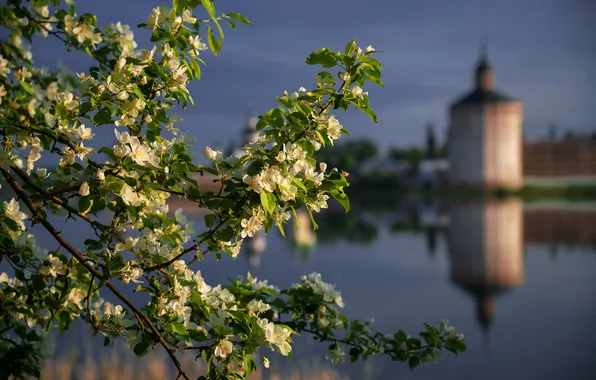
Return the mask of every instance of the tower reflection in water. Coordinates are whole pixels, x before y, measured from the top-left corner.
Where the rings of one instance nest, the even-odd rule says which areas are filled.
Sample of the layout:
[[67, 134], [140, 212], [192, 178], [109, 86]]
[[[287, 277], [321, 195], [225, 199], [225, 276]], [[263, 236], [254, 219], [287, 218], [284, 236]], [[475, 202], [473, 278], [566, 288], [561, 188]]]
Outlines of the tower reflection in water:
[[523, 231], [524, 211], [523, 202], [517, 198], [507, 200], [478, 200], [450, 203], [448, 210], [450, 223], [448, 237], [448, 250], [450, 258], [450, 272], [453, 283], [474, 297], [477, 304], [477, 319], [487, 333], [495, 314], [494, 298], [499, 295], [522, 285], [524, 281], [524, 236]]
[[[301, 261], [306, 262], [310, 261], [317, 241], [317, 237], [307, 211], [300, 209], [296, 211], [296, 217], [291, 219], [287, 225], [288, 238], [285, 240], [292, 251]], [[246, 238], [243, 246], [243, 250], [246, 254], [248, 260], [249, 270], [254, 271], [260, 266], [262, 252], [267, 248], [267, 236], [262, 229], [251, 238]]]

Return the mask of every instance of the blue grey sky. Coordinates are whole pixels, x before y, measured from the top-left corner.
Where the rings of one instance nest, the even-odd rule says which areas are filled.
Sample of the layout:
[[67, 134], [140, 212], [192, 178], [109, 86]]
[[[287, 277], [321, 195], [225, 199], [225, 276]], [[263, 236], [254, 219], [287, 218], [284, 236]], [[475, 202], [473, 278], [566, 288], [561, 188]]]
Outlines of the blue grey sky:
[[[384, 65], [383, 77], [386, 87], [369, 86], [371, 102], [379, 117], [379, 123], [375, 124], [356, 111], [337, 114], [340, 121], [356, 136], [370, 136], [384, 148], [390, 145], [422, 144], [427, 122], [435, 123], [440, 137], [445, 135], [448, 103], [470, 88], [473, 68], [478, 55], [479, 42], [484, 34], [488, 36], [490, 59], [495, 69], [497, 89], [525, 102], [526, 136], [532, 137], [544, 136], [550, 123], [579, 130], [596, 130], [596, 32], [590, 22], [596, 19], [596, 5], [590, 0], [324, 0], [218, 0], [218, 11], [238, 11], [253, 21], [255, 27], [245, 26], [227, 31], [222, 51], [217, 57], [206, 51], [203, 57], [207, 62], [202, 81], [190, 85], [196, 105], [180, 115], [184, 120], [182, 127], [198, 137], [197, 146], [224, 144], [239, 135], [249, 109], [261, 113], [275, 106], [275, 96], [285, 90], [294, 91], [301, 86], [312, 87], [317, 68], [305, 64], [304, 59], [310, 52], [322, 47], [341, 50], [352, 37], [363, 47], [370, 45], [385, 52], [377, 56]], [[134, 26], [145, 21], [153, 6], [171, 3], [151, 0], [78, 0], [79, 12], [96, 12], [100, 25], [119, 21]], [[75, 53], [66, 53], [57, 42], [45, 39], [34, 51], [37, 62], [52, 67], [59, 60], [76, 71], [85, 69], [85, 59]], [[136, 32], [135, 38], [142, 47], [149, 36]]]

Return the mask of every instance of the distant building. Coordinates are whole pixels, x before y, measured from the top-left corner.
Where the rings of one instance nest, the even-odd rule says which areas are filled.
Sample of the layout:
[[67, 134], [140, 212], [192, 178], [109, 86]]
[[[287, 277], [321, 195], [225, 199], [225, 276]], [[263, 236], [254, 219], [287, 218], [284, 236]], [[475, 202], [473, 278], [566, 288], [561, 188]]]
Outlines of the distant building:
[[586, 138], [581, 139], [554, 141], [536, 141], [524, 143], [524, 180], [526, 185], [571, 185], [592, 184], [596, 183], [596, 142]]
[[418, 164], [417, 173], [412, 185], [419, 188], [427, 189], [434, 189], [443, 187], [446, 181], [446, 175], [449, 170], [450, 164], [448, 160], [444, 158], [435, 158], [433, 159], [423, 159]]
[[475, 69], [473, 90], [455, 101], [450, 107], [450, 125], [448, 133], [448, 156], [450, 163], [448, 177], [449, 185], [454, 187], [499, 188], [517, 189], [523, 186], [522, 157], [523, 103], [500, 93], [494, 90], [494, 74], [484, 50]]

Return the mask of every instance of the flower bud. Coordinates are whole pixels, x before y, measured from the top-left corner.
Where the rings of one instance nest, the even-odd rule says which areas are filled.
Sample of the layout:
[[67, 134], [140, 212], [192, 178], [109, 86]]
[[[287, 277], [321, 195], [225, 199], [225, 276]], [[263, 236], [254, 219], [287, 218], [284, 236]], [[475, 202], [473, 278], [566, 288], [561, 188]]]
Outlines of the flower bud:
[[203, 156], [208, 159], [212, 161], [215, 161], [217, 157], [217, 152], [207, 146], [204, 150], [203, 152]]

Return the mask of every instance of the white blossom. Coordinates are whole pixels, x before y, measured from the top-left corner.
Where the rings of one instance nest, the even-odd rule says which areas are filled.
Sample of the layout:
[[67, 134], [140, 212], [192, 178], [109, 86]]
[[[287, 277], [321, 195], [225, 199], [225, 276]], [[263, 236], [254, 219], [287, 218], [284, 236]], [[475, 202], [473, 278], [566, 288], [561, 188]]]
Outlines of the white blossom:
[[258, 322], [259, 326], [265, 331], [265, 337], [268, 342], [277, 346], [283, 356], [288, 356], [292, 349], [287, 339], [291, 336], [291, 330], [284, 326], [277, 325], [272, 322], [270, 322], [266, 319], [260, 319]]
[[2, 76], [6, 77], [10, 72], [10, 62], [1, 55], [0, 56], [0, 76]]
[[215, 162], [220, 162], [223, 158], [223, 153], [219, 151], [211, 149], [211, 148], [207, 146], [204, 150], [203, 152], [203, 156], [208, 159]]
[[218, 344], [215, 349], [215, 353], [214, 351], [215, 356], [224, 359], [230, 354], [232, 353], [233, 349], [233, 345], [229, 340], [225, 339], [222, 339]]
[[265, 303], [261, 300], [252, 299], [249, 303], [248, 302], [247, 308], [249, 311], [255, 314], [264, 312], [271, 309], [271, 306]]
[[69, 92], [65, 93], [61, 92], [56, 94], [56, 101], [63, 104], [67, 109], [71, 111], [75, 109], [79, 106], [79, 102], [75, 98], [73, 94]]
[[363, 92], [362, 88], [361, 88], [358, 86], [354, 86], [351, 90], [351, 92], [354, 96], [359, 97], [365, 96], [368, 95], [368, 92]]
[[334, 115], [333, 115], [329, 117], [327, 127], [327, 132], [328, 136], [331, 140], [331, 141], [339, 139], [341, 136], [341, 130], [343, 127], [335, 117]]
[[127, 284], [131, 281], [135, 283], [142, 283], [137, 279], [143, 276], [143, 270], [140, 268], [134, 268], [129, 264], [122, 272], [122, 282], [123, 284]]
[[141, 193], [135, 191], [132, 187], [127, 184], [124, 184], [120, 192], [120, 196], [124, 203], [130, 206], [139, 206], [144, 204], [147, 202], [147, 198]]
[[50, 265], [48, 266], [42, 266], [40, 269], [40, 273], [45, 276], [57, 277], [57, 275], [64, 275], [66, 272], [66, 268], [63, 262], [57, 257], [49, 254], [45, 261]]
[[87, 182], [83, 182], [80, 187], [78, 191], [79, 195], [82, 196], [87, 196], [90, 194], [90, 190], [89, 185]]

